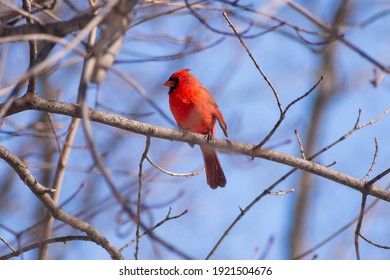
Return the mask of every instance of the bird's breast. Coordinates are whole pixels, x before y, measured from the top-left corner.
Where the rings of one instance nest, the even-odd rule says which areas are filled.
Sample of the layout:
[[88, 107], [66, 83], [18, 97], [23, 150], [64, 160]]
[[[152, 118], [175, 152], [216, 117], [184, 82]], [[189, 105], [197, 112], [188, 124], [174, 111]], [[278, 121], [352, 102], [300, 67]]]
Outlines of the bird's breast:
[[213, 133], [215, 125], [215, 118], [212, 113], [207, 107], [207, 103], [197, 102], [200, 100], [192, 98], [190, 95], [179, 94], [179, 92], [172, 91], [169, 96], [169, 100], [170, 108], [175, 119], [178, 124], [183, 128], [193, 132], [204, 134]]

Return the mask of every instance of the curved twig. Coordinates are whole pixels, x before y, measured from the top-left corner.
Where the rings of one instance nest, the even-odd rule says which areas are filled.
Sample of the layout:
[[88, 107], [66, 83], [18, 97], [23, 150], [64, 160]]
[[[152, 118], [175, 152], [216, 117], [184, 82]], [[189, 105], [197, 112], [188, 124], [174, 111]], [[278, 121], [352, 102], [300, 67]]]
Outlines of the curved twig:
[[199, 174], [205, 170], [204, 168], [201, 169], [197, 171], [189, 173], [174, 173], [164, 169], [159, 166], [155, 163], [147, 156], [146, 157], [146, 158], [150, 164], [160, 171], [168, 175], [178, 177], [187, 177], [194, 176], [198, 174]]

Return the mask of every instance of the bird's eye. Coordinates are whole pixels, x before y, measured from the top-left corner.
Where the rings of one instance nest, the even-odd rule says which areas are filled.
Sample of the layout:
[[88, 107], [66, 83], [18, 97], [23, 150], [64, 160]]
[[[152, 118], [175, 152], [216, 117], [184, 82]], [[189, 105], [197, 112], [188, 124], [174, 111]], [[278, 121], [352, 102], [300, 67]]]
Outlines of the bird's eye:
[[174, 85], [170, 88], [176, 88], [176, 87], [178, 84], [180, 80], [180, 77], [172, 77], [169, 79], [173, 84]]
[[180, 77], [173, 77], [175, 78], [170, 78], [170, 80], [174, 82], [175, 84], [179, 83], [177, 82], [180, 81]]

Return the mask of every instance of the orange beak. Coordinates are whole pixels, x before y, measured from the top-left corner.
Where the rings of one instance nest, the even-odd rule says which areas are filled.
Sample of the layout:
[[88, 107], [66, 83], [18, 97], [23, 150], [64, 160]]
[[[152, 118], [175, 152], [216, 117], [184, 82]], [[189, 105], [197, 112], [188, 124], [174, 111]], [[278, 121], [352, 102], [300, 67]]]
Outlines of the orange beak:
[[175, 86], [175, 83], [173, 81], [169, 80], [167, 80], [163, 85], [167, 87], [171, 88]]

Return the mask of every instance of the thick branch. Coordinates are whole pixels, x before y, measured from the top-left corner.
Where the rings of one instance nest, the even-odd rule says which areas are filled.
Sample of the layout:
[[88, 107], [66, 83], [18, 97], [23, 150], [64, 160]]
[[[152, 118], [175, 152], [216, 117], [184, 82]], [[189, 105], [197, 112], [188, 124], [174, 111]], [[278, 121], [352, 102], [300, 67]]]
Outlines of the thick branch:
[[[191, 133], [183, 133], [180, 131], [156, 126], [129, 119], [116, 114], [108, 113], [99, 110], [89, 109], [89, 117], [91, 121], [104, 124], [143, 135], [170, 140], [205, 145], [209, 144], [216, 148], [249, 156], [255, 158], [261, 158], [291, 166], [339, 183], [357, 190], [368, 195], [371, 195], [386, 201], [390, 202], [390, 192], [373, 185], [365, 189], [367, 182], [339, 172], [319, 164], [280, 152], [263, 148], [253, 149], [255, 145], [248, 144], [222, 139], [214, 139], [209, 142], [203, 135]], [[7, 115], [26, 110], [35, 110], [81, 118], [81, 107], [77, 105], [47, 100], [36, 96], [32, 98], [19, 98], [6, 114]]]

